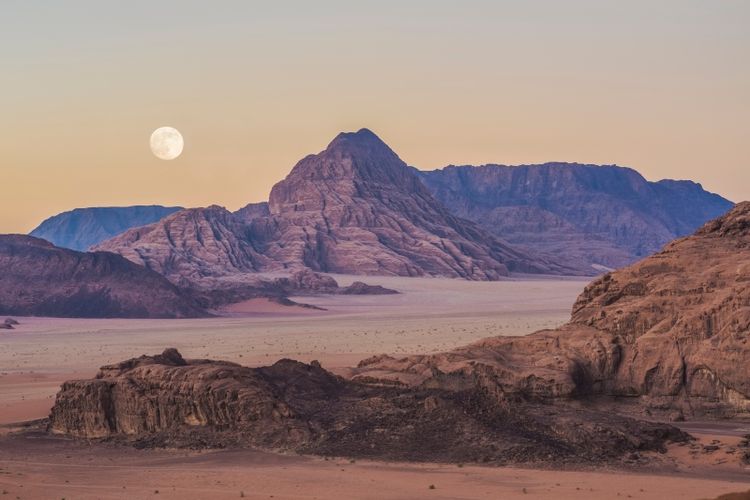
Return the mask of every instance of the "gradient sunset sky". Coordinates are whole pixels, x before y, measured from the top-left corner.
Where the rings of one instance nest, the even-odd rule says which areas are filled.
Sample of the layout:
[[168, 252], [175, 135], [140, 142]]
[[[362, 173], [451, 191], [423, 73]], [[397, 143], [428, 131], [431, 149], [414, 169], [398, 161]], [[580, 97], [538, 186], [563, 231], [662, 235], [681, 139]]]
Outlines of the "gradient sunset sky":
[[[46, 217], [75, 207], [150, 204], [201, 206], [216, 203], [231, 209], [266, 198], [270, 189], [302, 156], [322, 150], [338, 132], [370, 127], [410, 165], [429, 170], [450, 164], [519, 163], [570, 161], [631, 166], [650, 179], [689, 178], [735, 201], [750, 199], [750, 2], [743, 0], [642, 0], [456, 1], [422, 0], [258, 2], [250, 1], [3, 1], [0, 7], [0, 154], [4, 192], [0, 200], [0, 232], [27, 232]], [[149, 151], [150, 132], [163, 124], [179, 128], [186, 140], [185, 153], [175, 161], [159, 161]]]

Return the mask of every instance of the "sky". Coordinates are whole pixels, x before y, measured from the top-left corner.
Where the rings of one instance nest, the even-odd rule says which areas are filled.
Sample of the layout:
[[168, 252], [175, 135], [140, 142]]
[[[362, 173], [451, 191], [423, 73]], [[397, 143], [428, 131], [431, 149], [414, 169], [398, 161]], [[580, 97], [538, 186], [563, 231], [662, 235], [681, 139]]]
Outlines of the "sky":
[[[690, 179], [734, 201], [750, 199], [750, 2], [743, 0], [592, 0], [444, 1], [440, 0], [198, 1], [176, 0], [82, 1], [4, 0], [0, 6], [0, 164], [3, 193], [0, 199], [0, 232], [28, 232], [46, 217], [77, 207], [155, 204], [190, 206], [223, 205], [230, 209], [266, 199], [273, 184], [282, 179], [302, 156], [322, 150], [337, 133], [367, 127], [374, 131], [410, 165], [429, 170], [451, 164], [515, 164], [565, 161], [630, 166], [652, 181], [664, 178]], [[185, 151], [177, 160], [155, 159], [149, 148], [150, 133], [159, 126], [175, 126], [185, 138]]]

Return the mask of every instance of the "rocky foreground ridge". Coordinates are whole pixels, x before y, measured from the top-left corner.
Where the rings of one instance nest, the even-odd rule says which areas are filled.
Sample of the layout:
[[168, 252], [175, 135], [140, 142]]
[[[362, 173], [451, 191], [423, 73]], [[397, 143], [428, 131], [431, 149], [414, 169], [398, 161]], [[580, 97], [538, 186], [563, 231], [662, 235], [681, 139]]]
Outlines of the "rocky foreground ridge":
[[723, 417], [746, 414], [750, 411], [750, 210], [750, 201], [739, 204], [726, 215], [708, 223], [692, 235], [669, 244], [662, 251], [631, 266], [598, 278], [585, 289], [574, 305], [570, 322], [559, 329], [538, 332], [523, 338], [495, 337], [447, 353], [398, 359], [382, 356], [363, 361], [355, 371], [355, 378], [419, 386], [439, 384], [442, 379], [464, 384], [479, 378], [488, 380], [495, 391], [546, 399], [613, 397], [630, 402], [647, 412], [659, 412], [676, 419], [705, 415]]
[[144, 356], [101, 368], [95, 379], [65, 382], [50, 416], [49, 430], [54, 433], [86, 438], [109, 438], [146, 446], [184, 446], [199, 447], [248, 446], [315, 454], [403, 460], [510, 463], [528, 462], [597, 463], [640, 459], [639, 452], [661, 450], [667, 442], [687, 439], [686, 435], [670, 425], [644, 422], [582, 407], [542, 404], [498, 392], [478, 377], [473, 384], [447, 384], [416, 387], [402, 387], [368, 384], [336, 377], [314, 362], [309, 365], [284, 359], [268, 367], [250, 368], [227, 362], [184, 359], [175, 349], [168, 349], [158, 356]]

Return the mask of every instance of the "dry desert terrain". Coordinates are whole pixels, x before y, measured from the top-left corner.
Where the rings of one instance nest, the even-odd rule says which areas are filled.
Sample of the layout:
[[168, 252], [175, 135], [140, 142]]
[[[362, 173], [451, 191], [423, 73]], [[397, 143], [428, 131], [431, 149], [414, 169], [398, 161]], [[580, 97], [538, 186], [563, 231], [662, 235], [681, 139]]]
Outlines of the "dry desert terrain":
[[[209, 451], [143, 450], [50, 437], [35, 431], [19, 432], [18, 422], [46, 417], [61, 380], [94, 375], [99, 366], [146, 353], [157, 353], [172, 345], [187, 356], [230, 360], [249, 365], [269, 364], [284, 356], [305, 361], [317, 359], [327, 368], [338, 372], [375, 353], [399, 355], [447, 350], [491, 335], [521, 335], [563, 324], [568, 318], [572, 304], [587, 282], [579, 279], [519, 279], [497, 282], [470, 282], [461, 280], [370, 277], [365, 281], [401, 291], [399, 295], [297, 297], [296, 301], [312, 304], [327, 310], [280, 306], [261, 299], [234, 305], [215, 318], [192, 320], [100, 320], [19, 318], [20, 327], [0, 334], [0, 436], [0, 490], [10, 498], [275, 498], [280, 499], [325, 498], [407, 499], [412, 498], [591, 498], [711, 498], [730, 492], [750, 490], [750, 473], [729, 450], [749, 430], [740, 423], [686, 423], [703, 445], [720, 442], [716, 453], [697, 453], [688, 446], [674, 446], [666, 455], [655, 458], [659, 465], [648, 471], [580, 470], [561, 471], [487, 467], [458, 464], [400, 464], [293, 456], [237, 450]], [[335, 276], [343, 286], [355, 278]]]

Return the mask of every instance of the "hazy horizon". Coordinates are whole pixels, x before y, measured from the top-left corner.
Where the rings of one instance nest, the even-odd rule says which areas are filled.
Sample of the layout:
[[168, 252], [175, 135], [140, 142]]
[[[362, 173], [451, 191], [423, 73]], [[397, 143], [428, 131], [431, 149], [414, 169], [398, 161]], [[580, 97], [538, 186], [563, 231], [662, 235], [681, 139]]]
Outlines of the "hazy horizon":
[[[750, 200], [750, 169], [747, 160], [750, 66], [750, 4], [741, 1], [703, 2], [697, 0], [652, 2], [549, 1], [413, 2], [289, 2], [282, 6], [235, 1], [212, 3], [171, 1], [114, 3], [83, 1], [39, 5], [11, 0], [1, 7], [0, 52], [4, 66], [0, 152], [6, 189], [1, 202], [0, 232], [27, 232], [50, 215], [78, 207], [147, 204], [202, 206], [216, 203], [234, 210], [247, 203], [265, 200], [272, 185], [283, 178], [300, 158], [323, 149], [337, 133], [366, 127], [374, 131], [410, 165], [429, 170], [452, 164], [529, 164], [556, 161], [619, 165], [634, 168], [650, 180], [688, 178], [733, 201]], [[150, 132], [164, 124], [178, 128], [185, 138], [184, 155], [173, 161], [158, 160], [148, 150]]]

